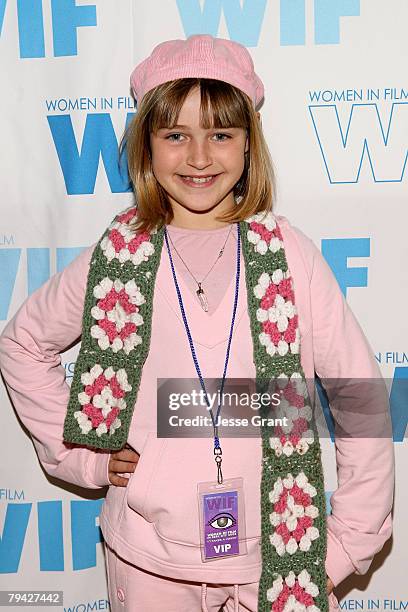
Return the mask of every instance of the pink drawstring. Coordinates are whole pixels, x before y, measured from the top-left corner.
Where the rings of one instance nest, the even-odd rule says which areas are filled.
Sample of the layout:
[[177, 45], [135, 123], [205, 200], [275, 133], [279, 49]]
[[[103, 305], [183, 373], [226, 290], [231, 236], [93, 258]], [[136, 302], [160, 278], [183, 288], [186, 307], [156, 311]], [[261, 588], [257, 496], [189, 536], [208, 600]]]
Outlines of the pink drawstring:
[[[206, 583], [202, 583], [201, 588], [201, 606], [202, 612], [208, 612], [208, 609], [206, 603], [207, 589], [207, 585]], [[239, 586], [238, 584], [234, 584], [234, 612], [239, 612]]]
[[208, 612], [208, 609], [206, 603], [207, 588], [207, 584], [206, 583], [202, 583], [201, 590], [201, 606], [202, 612]]
[[239, 586], [240, 585], [236, 584], [234, 586], [234, 612], [239, 612]]

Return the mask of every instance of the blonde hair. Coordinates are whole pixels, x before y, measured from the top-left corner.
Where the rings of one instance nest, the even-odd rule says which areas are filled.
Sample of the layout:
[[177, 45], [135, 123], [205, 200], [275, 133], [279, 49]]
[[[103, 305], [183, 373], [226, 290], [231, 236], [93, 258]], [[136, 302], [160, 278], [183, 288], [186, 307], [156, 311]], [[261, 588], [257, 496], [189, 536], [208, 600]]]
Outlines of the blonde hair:
[[170, 223], [173, 218], [173, 212], [167, 194], [155, 177], [152, 168], [150, 142], [150, 133], [165, 127], [170, 128], [176, 125], [181, 108], [190, 91], [198, 86], [201, 92], [200, 123], [202, 129], [238, 127], [246, 129], [249, 139], [249, 149], [245, 156], [245, 163], [243, 173], [234, 187], [234, 197], [240, 200], [232, 210], [217, 218], [220, 222], [235, 223], [261, 211], [271, 210], [275, 200], [275, 175], [268, 147], [263, 135], [261, 126], [250, 98], [239, 89], [223, 81], [204, 78], [183, 78], [164, 83], [146, 93], [123, 137], [120, 146], [120, 153], [127, 151], [129, 174], [133, 187], [138, 211], [137, 220], [131, 228], [136, 231], [150, 231], [155, 228]]

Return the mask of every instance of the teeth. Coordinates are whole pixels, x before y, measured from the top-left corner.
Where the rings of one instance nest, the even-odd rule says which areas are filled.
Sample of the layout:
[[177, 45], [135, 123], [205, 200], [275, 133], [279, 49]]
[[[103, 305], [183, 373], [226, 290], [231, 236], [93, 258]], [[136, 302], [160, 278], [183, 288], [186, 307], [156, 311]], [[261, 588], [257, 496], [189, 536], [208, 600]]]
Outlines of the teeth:
[[188, 177], [182, 177], [186, 180], [189, 180], [195, 183], [205, 183], [210, 181], [211, 179], [212, 181], [213, 176], [205, 178], [198, 178], [190, 177], [186, 176]]

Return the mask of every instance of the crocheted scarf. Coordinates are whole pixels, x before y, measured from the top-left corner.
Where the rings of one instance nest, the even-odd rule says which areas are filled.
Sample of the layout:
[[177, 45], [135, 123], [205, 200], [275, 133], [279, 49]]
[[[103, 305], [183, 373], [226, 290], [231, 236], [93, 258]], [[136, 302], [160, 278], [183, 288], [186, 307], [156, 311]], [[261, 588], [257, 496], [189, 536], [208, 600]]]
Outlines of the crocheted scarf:
[[[256, 378], [275, 380], [280, 387], [282, 399], [279, 409], [287, 418], [288, 426], [262, 427], [261, 526], [262, 573], [260, 578], [258, 612], [327, 611], [325, 560], [326, 556], [326, 510], [320, 445], [312, 409], [307, 400], [306, 382], [300, 359], [300, 337], [293, 285], [286, 259], [282, 234], [272, 212], [254, 214], [240, 224]], [[64, 429], [64, 441], [95, 448], [118, 450], [126, 444], [143, 368], [150, 346], [154, 286], [163, 246], [164, 227], [148, 232], [135, 232], [128, 226], [138, 212], [133, 205], [116, 216], [95, 247], [89, 269], [83, 315], [82, 342], [73, 377]]]

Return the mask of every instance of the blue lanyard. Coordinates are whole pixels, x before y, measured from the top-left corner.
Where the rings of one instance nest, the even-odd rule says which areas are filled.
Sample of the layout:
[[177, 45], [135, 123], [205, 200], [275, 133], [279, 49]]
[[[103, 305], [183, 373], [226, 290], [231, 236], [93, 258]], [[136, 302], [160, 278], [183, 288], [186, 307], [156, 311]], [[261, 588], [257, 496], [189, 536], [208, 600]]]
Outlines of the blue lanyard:
[[227, 348], [219, 401], [216, 417], [215, 419], [209, 402], [204, 382], [199, 365], [187, 319], [181, 294], [177, 279], [169, 246], [166, 226], [164, 229], [164, 234], [171, 267], [180, 307], [195, 367], [203, 390], [212, 420], [214, 432], [214, 450], [215, 460], [217, 467], [217, 482], [222, 485], [223, 479], [221, 467], [222, 459], [222, 451], [219, 440], [218, 433], [218, 420], [221, 409], [222, 397], [225, 381], [227, 369], [235, 319], [239, 292], [240, 266], [240, 226], [237, 222], [237, 253], [236, 276], [236, 284], [231, 326]]

